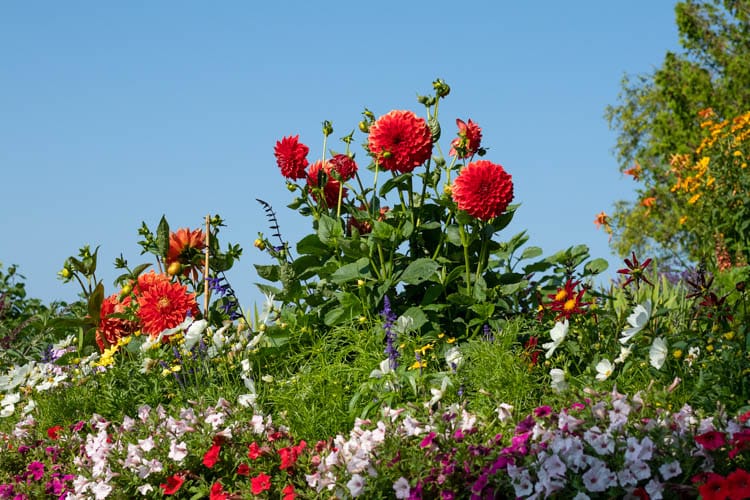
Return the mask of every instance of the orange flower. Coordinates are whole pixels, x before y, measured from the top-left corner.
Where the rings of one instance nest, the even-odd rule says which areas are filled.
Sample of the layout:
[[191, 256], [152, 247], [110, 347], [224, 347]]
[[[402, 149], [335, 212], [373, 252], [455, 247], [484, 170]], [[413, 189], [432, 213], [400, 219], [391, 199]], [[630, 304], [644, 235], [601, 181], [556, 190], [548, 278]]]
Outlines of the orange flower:
[[184, 267], [184, 275], [187, 276], [192, 268], [199, 267], [202, 260], [202, 252], [205, 247], [205, 237], [203, 231], [200, 229], [191, 230], [187, 228], [182, 228], [175, 232], [170, 233], [169, 247], [166, 262], [167, 267], [176, 262], [180, 264]]
[[596, 215], [594, 222], [595, 226], [599, 228], [603, 226], [606, 231], [610, 226], [610, 217], [603, 211]]
[[650, 209], [656, 201], [656, 197], [651, 196], [653, 197], [649, 197], [642, 199], [641, 204], [645, 207]]
[[623, 171], [624, 174], [632, 176], [635, 181], [639, 181], [642, 171], [642, 167], [637, 163], [635, 163], [633, 167], [630, 168]]
[[105, 298], [101, 305], [99, 325], [95, 334], [95, 339], [97, 344], [102, 352], [107, 348], [117, 343], [118, 340], [131, 334], [137, 330], [138, 323], [117, 317], [111, 317], [112, 314], [123, 314], [131, 304], [131, 297], [127, 296], [120, 302], [118, 293]]
[[197, 316], [198, 310], [194, 295], [187, 292], [187, 287], [178, 283], [172, 283], [165, 274], [155, 274], [152, 270], [150, 273], [139, 276], [138, 282], [139, 288], [137, 297], [139, 307], [138, 316], [143, 325], [143, 331], [152, 336], [156, 336], [164, 330], [175, 327], [184, 321], [188, 313]]

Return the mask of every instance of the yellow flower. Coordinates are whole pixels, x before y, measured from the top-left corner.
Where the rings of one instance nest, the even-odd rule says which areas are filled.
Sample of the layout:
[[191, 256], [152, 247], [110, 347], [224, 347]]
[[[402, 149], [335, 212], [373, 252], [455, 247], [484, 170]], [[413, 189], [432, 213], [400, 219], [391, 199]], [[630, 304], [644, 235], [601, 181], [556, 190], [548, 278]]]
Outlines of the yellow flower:
[[681, 349], [676, 349], [673, 353], [673, 357], [677, 359], [679, 359], [682, 357], [683, 353]]
[[414, 370], [424, 368], [428, 365], [427, 364], [425, 361], [420, 361], [418, 360], [408, 368], [411, 370]]
[[714, 346], [711, 344], [710, 344], [706, 346], [706, 350], [710, 352], [712, 352], [714, 350]]
[[451, 337], [446, 340], [446, 342], [449, 344], [455, 343], [456, 339], [455, 337]]
[[679, 224], [681, 225], [685, 224], [688, 218], [686, 215], [682, 215], [679, 220]]
[[689, 204], [695, 204], [701, 196], [701, 193], [697, 193], [691, 197], [688, 201]]
[[732, 340], [734, 338], [735, 334], [733, 331], [729, 331], [731, 332], [728, 332], [723, 335], [724, 339], [728, 340]]
[[415, 350], [415, 353], [418, 353], [424, 356], [426, 352], [427, 351], [433, 348], [433, 344], [429, 343], [431, 344], [427, 344], [420, 348]]
[[438, 336], [438, 338], [442, 339], [445, 335], [444, 333], [439, 333]]

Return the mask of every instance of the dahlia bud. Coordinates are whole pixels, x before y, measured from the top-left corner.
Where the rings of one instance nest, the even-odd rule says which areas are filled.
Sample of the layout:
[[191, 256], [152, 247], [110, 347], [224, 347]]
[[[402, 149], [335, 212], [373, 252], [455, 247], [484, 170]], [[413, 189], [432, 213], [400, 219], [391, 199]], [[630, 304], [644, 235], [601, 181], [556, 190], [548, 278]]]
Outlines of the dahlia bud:
[[452, 185], [450, 184], [445, 184], [443, 188], [444, 195], [451, 196], [452, 192]]
[[368, 123], [364, 120], [363, 120], [359, 122], [358, 126], [360, 131], [364, 133], [369, 133], [369, 127]]
[[365, 316], [359, 316], [358, 321], [361, 325], [362, 324], [366, 323], [367, 319]]
[[287, 182], [286, 187], [290, 192], [294, 192], [297, 188], [297, 185], [291, 182]]
[[266, 249], [266, 245], [264, 241], [262, 239], [258, 238], [253, 243], [255, 247], [262, 251]]
[[130, 294], [132, 290], [132, 286], [130, 284], [126, 284], [122, 289], [120, 295], [124, 297]]
[[182, 269], [182, 266], [180, 262], [172, 262], [168, 267], [167, 272], [170, 276], [174, 276], [180, 273]]
[[59, 273], [59, 274], [63, 279], [67, 279], [70, 278], [71, 274], [70, 270], [67, 268], [63, 268]]
[[362, 114], [365, 118], [370, 121], [374, 121], [375, 119], [375, 115], [368, 109], [366, 107]]
[[420, 104], [422, 104], [427, 107], [433, 106], [436, 102], [436, 98], [435, 97], [427, 96], [418, 96], [417, 99]]
[[450, 94], [450, 86], [441, 79], [438, 79], [433, 82], [433, 88], [436, 92], [436, 94], [439, 98], [443, 98]]
[[361, 279], [358, 279], [357, 284], [358, 287], [363, 287], [365, 285], [365, 281]]
[[333, 129], [332, 124], [329, 120], [325, 120], [322, 124], [323, 128], [323, 132], [326, 137], [332, 134], [333, 133]]

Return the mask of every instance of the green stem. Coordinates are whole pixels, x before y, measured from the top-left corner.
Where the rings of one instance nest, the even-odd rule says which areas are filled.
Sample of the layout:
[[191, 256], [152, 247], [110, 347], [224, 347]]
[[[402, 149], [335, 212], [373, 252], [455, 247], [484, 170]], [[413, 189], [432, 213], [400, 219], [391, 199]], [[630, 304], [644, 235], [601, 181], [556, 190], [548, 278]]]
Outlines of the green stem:
[[469, 244], [465, 229], [463, 224], [460, 224], [459, 227], [460, 236], [464, 252], [465, 269], [466, 277], [466, 281], [467, 291], [468, 295], [472, 296], [471, 289], [471, 274], [469, 254]]

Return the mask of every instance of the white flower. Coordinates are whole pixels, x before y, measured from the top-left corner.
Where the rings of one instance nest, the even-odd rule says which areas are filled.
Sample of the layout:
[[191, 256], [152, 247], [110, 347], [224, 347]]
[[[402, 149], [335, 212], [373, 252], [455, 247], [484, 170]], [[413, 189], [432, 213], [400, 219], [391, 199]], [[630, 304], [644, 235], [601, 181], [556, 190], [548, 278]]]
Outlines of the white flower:
[[395, 492], [395, 497], [398, 499], [408, 499], [410, 492], [410, 486], [408, 481], [404, 477], [400, 477], [393, 485], [393, 488]]
[[191, 324], [184, 336], [185, 341], [184, 346], [186, 350], [190, 350], [198, 343], [201, 338], [203, 332], [206, 328], [208, 323], [204, 318]]
[[445, 355], [445, 359], [448, 366], [451, 370], [456, 370], [463, 362], [463, 356], [459, 350], [458, 346], [454, 346], [446, 351]]
[[357, 474], [353, 474], [351, 479], [347, 483], [347, 487], [349, 490], [352, 497], [357, 497], [363, 492], [365, 483], [364, 479], [361, 475]]
[[554, 368], [550, 370], [550, 376], [552, 380], [551, 387], [557, 392], [563, 392], [568, 388], [568, 384], [565, 380], [565, 373], [562, 369]]
[[392, 372], [390, 360], [391, 359], [387, 358], [380, 362], [379, 368], [373, 369], [369, 376], [371, 378], [381, 378], [388, 373]]
[[552, 342], [543, 344], [542, 347], [547, 350], [545, 356], [548, 360], [557, 348], [559, 347], [569, 331], [569, 323], [567, 319], [563, 322], [557, 322], [550, 331], [550, 335], [552, 339]]
[[499, 419], [501, 423], [503, 423], [511, 419], [513, 415], [512, 412], [514, 408], [512, 405], [505, 403], [501, 403], [496, 410]]
[[442, 380], [441, 387], [439, 388], [431, 388], [430, 390], [433, 397], [431, 399], [428, 404], [430, 407], [436, 403], [441, 400], [447, 388], [450, 383], [449, 377], [445, 376]]
[[414, 319], [410, 316], [402, 315], [397, 320], [394, 326], [394, 330], [399, 334], [405, 334], [412, 329], [414, 323]]
[[688, 364], [688, 366], [692, 366], [693, 362], [697, 359], [700, 354], [700, 348], [698, 347], [690, 347], [688, 350], [688, 354], [685, 359], [685, 360]]
[[180, 442], [172, 441], [170, 444], [170, 450], [167, 457], [179, 463], [182, 462], [188, 453], [187, 447], [185, 442]]
[[614, 361], [615, 364], [619, 363], [623, 363], [629, 356], [632, 352], [632, 346], [622, 346], [620, 349], [620, 353], [619, 355]]
[[682, 470], [680, 466], [679, 461], [676, 460], [672, 462], [665, 463], [659, 467], [659, 471], [665, 481], [677, 476], [681, 474]]
[[635, 307], [633, 313], [627, 318], [627, 322], [632, 326], [623, 330], [620, 340], [621, 344], [626, 344], [634, 336], [644, 328], [650, 317], [652, 309], [652, 305], [651, 301], [647, 299], [643, 304], [640, 304]]
[[649, 350], [649, 360], [651, 365], [658, 370], [662, 367], [665, 361], [668, 351], [666, 342], [663, 337], [655, 338]]
[[237, 397], [237, 401], [241, 406], [246, 407], [254, 407], [257, 399], [257, 394], [243, 394]]
[[608, 359], [602, 359], [596, 366], [597, 376], [596, 374], [596, 379], [600, 381], [606, 380], [612, 374], [614, 366]]

